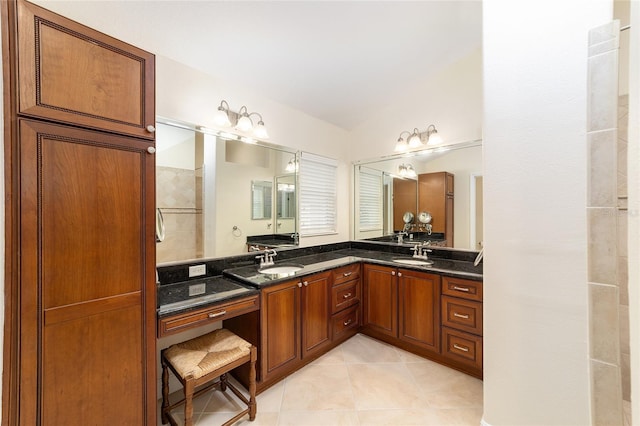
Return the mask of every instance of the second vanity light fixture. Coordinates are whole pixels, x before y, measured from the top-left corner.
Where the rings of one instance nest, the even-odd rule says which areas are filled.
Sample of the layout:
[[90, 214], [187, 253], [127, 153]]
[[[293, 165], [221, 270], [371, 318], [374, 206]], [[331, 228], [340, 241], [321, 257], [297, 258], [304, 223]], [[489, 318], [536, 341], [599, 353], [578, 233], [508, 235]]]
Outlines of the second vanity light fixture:
[[[245, 132], [252, 132], [255, 137], [261, 139], [268, 139], [269, 137], [268, 133], [263, 121], [261, 114], [257, 112], [249, 112], [246, 106], [243, 105], [238, 112], [231, 111], [229, 105], [226, 100], [222, 100], [214, 116], [214, 121], [216, 125], [223, 127], [231, 127], [232, 123], [231, 118], [236, 119], [235, 129]], [[258, 118], [257, 124], [254, 124], [251, 118], [255, 114]]]
[[[437, 131], [434, 124], [430, 124], [425, 132], [421, 132], [415, 127], [412, 132], [406, 131], [401, 132], [395, 146], [395, 151], [400, 152], [419, 147], [423, 145], [423, 134], [427, 145], [436, 145], [442, 143], [442, 140]], [[406, 141], [403, 136], [405, 134], [409, 134]]]
[[398, 172], [401, 178], [402, 177], [408, 177], [413, 178], [417, 177], [417, 174], [415, 170], [411, 164], [407, 163], [408, 164], [400, 164], [398, 167]]

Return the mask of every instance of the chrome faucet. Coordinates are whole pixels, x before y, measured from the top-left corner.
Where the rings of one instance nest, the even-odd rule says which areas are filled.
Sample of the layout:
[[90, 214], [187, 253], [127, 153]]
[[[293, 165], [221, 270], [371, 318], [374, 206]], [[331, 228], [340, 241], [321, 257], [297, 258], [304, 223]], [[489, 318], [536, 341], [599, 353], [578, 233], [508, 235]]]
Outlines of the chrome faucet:
[[403, 238], [404, 236], [408, 236], [408, 234], [407, 232], [403, 230], [404, 231], [399, 232], [397, 236], [398, 238], [398, 244], [402, 244], [403, 242]]
[[274, 265], [274, 262], [273, 258], [278, 255], [275, 249], [266, 249], [263, 255], [255, 257], [260, 260], [260, 264], [259, 267], [262, 268]]
[[426, 241], [420, 244], [416, 244], [411, 250], [414, 252], [413, 257], [421, 259], [428, 260], [428, 253], [432, 252], [433, 251], [427, 247], [431, 246], [429, 241]]

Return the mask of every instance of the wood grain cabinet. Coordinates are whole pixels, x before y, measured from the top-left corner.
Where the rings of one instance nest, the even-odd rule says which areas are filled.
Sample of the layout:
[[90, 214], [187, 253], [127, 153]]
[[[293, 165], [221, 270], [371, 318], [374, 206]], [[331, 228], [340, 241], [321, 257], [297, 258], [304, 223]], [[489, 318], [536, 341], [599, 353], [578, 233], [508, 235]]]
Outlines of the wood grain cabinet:
[[440, 348], [440, 305], [439, 301], [440, 295], [440, 276], [431, 274], [402, 269], [398, 271], [399, 311], [399, 339], [422, 348], [438, 352]]
[[357, 332], [361, 324], [361, 293], [362, 283], [360, 271], [361, 267], [360, 263], [356, 263], [332, 270], [331, 306], [332, 320], [332, 341], [334, 345], [346, 340]]
[[24, 1], [18, 1], [17, 37], [17, 71], [20, 84], [18, 92], [18, 106], [20, 115], [42, 118], [59, 122], [154, 140], [155, 112], [155, 59], [152, 54]]
[[447, 172], [437, 172], [433, 173], [426, 173], [418, 175], [418, 210], [432, 213], [432, 232], [437, 233], [443, 233], [446, 240], [446, 246], [453, 247], [454, 241], [454, 175]]
[[155, 180], [154, 135], [145, 128], [154, 121], [154, 56], [24, 1], [2, 1], [3, 53], [5, 60], [5, 123], [9, 137], [5, 140], [7, 157], [7, 268], [4, 369], [3, 422], [7, 424], [59, 425], [156, 424], [156, 393]]
[[382, 335], [403, 341], [411, 345], [432, 351], [438, 352], [440, 345], [440, 279], [438, 275], [369, 264], [364, 264], [364, 326], [374, 337]]
[[364, 264], [363, 269], [364, 273], [363, 278], [363, 296], [364, 300], [363, 307], [363, 326], [372, 332], [392, 337], [398, 337], [398, 302], [397, 279], [397, 272], [395, 268], [371, 264]]
[[301, 360], [323, 351], [331, 342], [330, 301], [330, 272], [325, 272], [290, 281], [266, 288], [262, 291], [261, 318], [262, 329], [261, 338], [261, 380], [266, 381], [280, 378], [300, 366]]
[[442, 318], [442, 354], [454, 363], [465, 365], [471, 368], [473, 373], [482, 377], [482, 358], [483, 350], [482, 327], [483, 322], [482, 301], [482, 282], [444, 276], [442, 280], [441, 312]]

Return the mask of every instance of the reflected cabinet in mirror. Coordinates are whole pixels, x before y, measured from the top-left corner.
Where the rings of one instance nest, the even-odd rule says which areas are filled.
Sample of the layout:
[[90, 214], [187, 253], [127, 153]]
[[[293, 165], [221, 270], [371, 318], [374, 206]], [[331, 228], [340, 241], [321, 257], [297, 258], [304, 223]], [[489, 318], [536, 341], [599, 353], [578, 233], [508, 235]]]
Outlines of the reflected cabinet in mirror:
[[463, 249], [480, 250], [482, 241], [482, 145], [480, 140], [382, 158], [356, 162], [354, 166], [355, 198], [354, 214], [354, 238], [407, 245], [428, 240], [433, 245]]
[[253, 247], [291, 246], [297, 242], [296, 206], [296, 173], [288, 170], [286, 166], [298, 157], [295, 151], [265, 144], [252, 144], [210, 133], [197, 130], [195, 126], [158, 120], [156, 141], [157, 145], [156, 167], [157, 183], [156, 204], [164, 218], [165, 239], [157, 244], [157, 263], [163, 263], [243, 254]]

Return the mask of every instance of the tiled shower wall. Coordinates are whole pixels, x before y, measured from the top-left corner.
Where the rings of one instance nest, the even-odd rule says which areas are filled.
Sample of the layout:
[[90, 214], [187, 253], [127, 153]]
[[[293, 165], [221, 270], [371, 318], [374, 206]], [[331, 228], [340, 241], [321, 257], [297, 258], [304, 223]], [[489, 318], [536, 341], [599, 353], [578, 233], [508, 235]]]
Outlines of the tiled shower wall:
[[203, 256], [202, 223], [202, 182], [201, 169], [195, 170], [158, 166], [156, 170], [156, 203], [162, 212], [165, 224], [165, 240], [156, 245], [156, 255], [157, 263], [198, 258]]
[[589, 297], [592, 424], [597, 425], [620, 425], [624, 424], [623, 407], [623, 398], [629, 399], [629, 344], [627, 270], [626, 152], [627, 128], [626, 123], [627, 97], [618, 97], [618, 62], [620, 30], [619, 20], [590, 31], [589, 36], [588, 118], [587, 122], [588, 160], [587, 216], [588, 220], [588, 273]]

